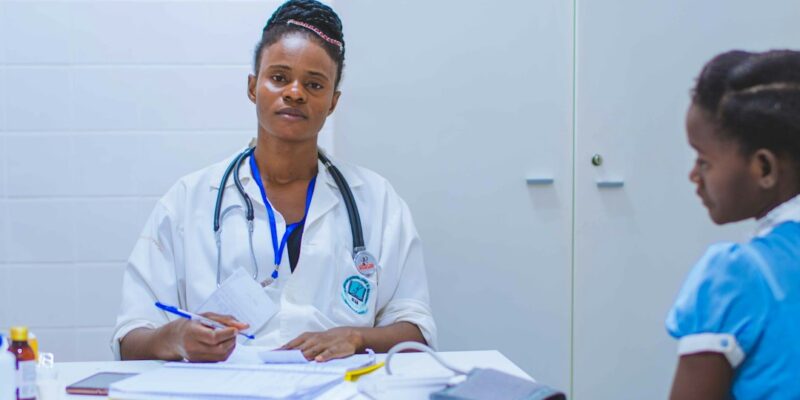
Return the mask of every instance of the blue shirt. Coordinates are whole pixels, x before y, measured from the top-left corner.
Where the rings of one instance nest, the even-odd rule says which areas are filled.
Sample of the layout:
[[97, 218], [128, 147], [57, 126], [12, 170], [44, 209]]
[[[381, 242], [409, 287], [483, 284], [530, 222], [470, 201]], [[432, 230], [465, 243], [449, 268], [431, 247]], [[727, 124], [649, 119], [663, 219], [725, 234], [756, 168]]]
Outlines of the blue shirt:
[[[731, 395], [737, 399], [800, 399], [800, 223], [791, 221], [781, 223], [765, 236], [756, 238], [745, 244], [720, 244], [712, 246], [690, 272], [666, 320], [666, 326], [669, 333], [683, 344], [703, 334], [727, 334], [735, 338], [733, 345], [745, 358], [731, 363], [735, 369]], [[699, 351], [715, 351], [712, 345]], [[698, 351], [685, 352], [689, 355]]]

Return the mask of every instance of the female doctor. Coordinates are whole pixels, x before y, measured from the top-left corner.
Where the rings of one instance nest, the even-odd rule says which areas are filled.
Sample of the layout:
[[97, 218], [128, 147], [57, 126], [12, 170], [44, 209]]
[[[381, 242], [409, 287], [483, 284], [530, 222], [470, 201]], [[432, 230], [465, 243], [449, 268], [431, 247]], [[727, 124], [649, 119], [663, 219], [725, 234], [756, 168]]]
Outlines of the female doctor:
[[[306, 358], [321, 361], [351, 355], [369, 348], [381, 352], [402, 341], [415, 341], [434, 345], [436, 330], [429, 305], [427, 284], [420, 241], [407, 206], [385, 179], [366, 169], [334, 161], [352, 195], [363, 225], [364, 248], [373, 255], [374, 263], [354, 261], [353, 211], [348, 208], [346, 190], [318, 153], [317, 138], [327, 116], [333, 113], [337, 104], [345, 50], [340, 19], [331, 8], [313, 0], [290, 0], [277, 9], [267, 23], [255, 52], [254, 73], [248, 77], [248, 96], [256, 106], [258, 129], [254, 149], [181, 178], [157, 204], [132, 252], [124, 274], [122, 303], [112, 340], [112, 349], [118, 358], [205, 361], [225, 360], [234, 349], [240, 329], [256, 336], [247, 344], [301, 350]], [[169, 314], [154, 306], [155, 301], [195, 312], [238, 269], [244, 269], [271, 305], [267, 321], [261, 327], [251, 327], [231, 315], [204, 314], [228, 327], [215, 330], [197, 322]], [[247, 202], [239, 189], [251, 199], [254, 216], [252, 237], [248, 236]], [[215, 203], [219, 209], [219, 247], [215, 239]]]

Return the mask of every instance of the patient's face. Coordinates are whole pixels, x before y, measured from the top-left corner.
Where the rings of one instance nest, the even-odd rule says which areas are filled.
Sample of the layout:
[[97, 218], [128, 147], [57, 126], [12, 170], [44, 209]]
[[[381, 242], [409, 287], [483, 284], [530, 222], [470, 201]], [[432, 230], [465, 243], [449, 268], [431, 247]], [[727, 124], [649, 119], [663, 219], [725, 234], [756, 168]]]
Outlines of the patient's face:
[[744, 154], [737, 142], [724, 136], [710, 114], [699, 106], [692, 105], [687, 112], [686, 125], [688, 141], [697, 154], [696, 162], [689, 175], [690, 180], [696, 184], [696, 192], [707, 209], [712, 220], [719, 225], [742, 220], [753, 217], [758, 211], [758, 199], [760, 195], [757, 179], [750, 167], [749, 157]]

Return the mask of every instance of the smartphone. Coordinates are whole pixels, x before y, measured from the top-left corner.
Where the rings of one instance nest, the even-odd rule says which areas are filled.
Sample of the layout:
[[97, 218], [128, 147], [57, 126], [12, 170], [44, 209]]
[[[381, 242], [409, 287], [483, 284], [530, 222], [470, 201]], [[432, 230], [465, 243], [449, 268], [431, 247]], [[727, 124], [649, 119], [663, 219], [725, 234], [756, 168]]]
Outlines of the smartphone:
[[70, 394], [107, 396], [110, 385], [115, 382], [137, 375], [138, 374], [132, 373], [100, 372], [67, 386], [65, 391]]

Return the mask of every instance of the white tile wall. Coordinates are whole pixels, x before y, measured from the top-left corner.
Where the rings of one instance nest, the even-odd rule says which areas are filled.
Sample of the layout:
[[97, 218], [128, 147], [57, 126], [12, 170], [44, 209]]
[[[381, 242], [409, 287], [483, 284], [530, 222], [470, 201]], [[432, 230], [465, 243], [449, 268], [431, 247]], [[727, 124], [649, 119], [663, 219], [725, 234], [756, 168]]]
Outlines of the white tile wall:
[[[114, 358], [110, 349], [110, 339], [113, 332], [113, 327], [102, 328], [82, 329], [76, 332], [75, 339], [76, 351], [75, 360], [104, 361], [112, 361]], [[61, 360], [65, 362], [70, 360]]]
[[136, 196], [140, 194], [138, 183], [140, 170], [139, 166], [143, 161], [143, 142], [146, 138], [140, 134], [124, 133], [108, 133], [100, 132], [88, 134], [76, 134], [72, 136], [73, 144], [71, 158], [75, 164], [76, 180], [74, 189], [75, 195], [86, 196]]
[[[0, 127], [0, 202], [6, 197], [7, 187], [7, 158], [5, 154], [6, 138]], [[4, 214], [0, 208], [0, 211], [0, 228], [0, 237], [3, 237], [3, 231], [2, 227], [5, 220]], [[0, 254], [0, 261], [4, 260], [2, 254]], [[2, 253], [3, 246], [0, 246], [0, 253]], [[5, 205], [1, 206], [5, 208]]]
[[67, 328], [75, 326], [76, 317], [81, 314], [76, 308], [77, 303], [76, 282], [76, 271], [71, 264], [30, 264], [18, 265], [12, 264], [5, 267], [8, 283], [6, 287], [8, 301], [10, 308], [5, 316], [8, 320], [0, 321], [0, 325], [19, 324], [30, 326]]
[[231, 131], [229, 132], [172, 132], [150, 137], [143, 141], [144, 145], [143, 154], [150, 154], [148, 158], [137, 164], [137, 183], [141, 193], [160, 197], [176, 182], [176, 178], [197, 170], [198, 166], [208, 165], [226, 158], [246, 146], [254, 135], [249, 131]]
[[13, 39], [2, 41], [5, 53], [5, 62], [11, 64], [64, 64], [70, 61], [72, 49], [71, 31], [72, 25], [72, 6], [67, 3], [55, 1], [3, 1], [4, 15], [0, 15], [0, 37]]
[[[16, 263], [69, 263], [73, 261], [77, 242], [74, 230], [74, 215], [76, 204], [75, 200], [60, 199], [56, 197], [51, 199], [14, 199], [7, 202], [8, 231], [7, 246], [7, 262]], [[17, 270], [25, 269], [21, 267]]]
[[73, 151], [73, 136], [62, 133], [13, 133], [5, 135], [6, 147], [3, 157], [6, 161], [7, 188], [9, 197], [16, 198], [34, 197], [38, 198], [76, 195], [75, 186], [77, 178], [75, 167], [76, 160], [72, 157]]
[[[8, 224], [7, 207], [8, 209], [7, 201], [4, 197], [0, 196], [0, 266], [7, 262], [8, 246]], [[0, 305], [0, 315], [3, 315], [2, 310], [2, 305]], [[0, 292], [0, 301], [2, 301], [3, 294]], [[3, 291], [2, 283], [0, 283], [0, 291]]]
[[71, 328], [55, 328], [31, 326], [29, 330], [37, 335], [40, 351], [55, 353], [55, 362], [84, 361], [89, 359], [81, 356], [78, 352], [77, 343], [77, 336], [82, 333], [82, 330]]
[[[0, 132], [5, 131], [6, 129], [6, 106], [8, 94], [8, 88], [6, 82], [6, 69], [0, 60]], [[0, 58], [4, 57], [3, 54], [3, 46], [0, 46]], [[0, 4], [0, 21], [2, 18], [2, 4]]]
[[281, 0], [58, 0], [0, 0], [0, 223], [0, 331], [16, 324], [27, 324], [38, 335], [42, 350], [55, 352], [59, 361], [111, 360], [108, 344], [119, 306], [122, 271], [134, 243], [158, 198], [181, 176], [229, 156], [247, 143], [257, 129], [254, 108], [245, 94], [254, 46], [268, 17]]
[[[83, 131], [133, 130], [141, 128], [140, 113], [143, 107], [140, 101], [139, 90], [142, 80], [141, 67], [107, 66], [72, 67], [72, 86], [73, 94], [70, 104], [73, 116], [70, 127], [76, 130]], [[147, 100], [143, 101], [160, 101], [156, 99]]]
[[[87, 314], [79, 320], [81, 326], [89, 328], [100, 327], [112, 327], [115, 323], [121, 299], [120, 289], [125, 263], [112, 263], [108, 264], [77, 264], [75, 289], [76, 295], [76, 304], [81, 313]], [[97, 286], [97, 281], [105, 283]], [[108, 343], [108, 338], [106, 338], [104, 345]]]
[[[6, 13], [7, 3], [4, 1], [0, 1], [0, 37], [9, 37], [10, 33], [8, 32], [7, 25], [10, 25], [6, 19]], [[7, 46], [0, 46], [0, 64], [4, 65], [7, 64], [7, 53], [8, 51]], [[0, 81], [0, 89], [3, 88], [1, 79]]]
[[139, 235], [145, 222], [146, 216], [140, 213], [139, 200], [132, 198], [94, 198], [76, 202], [74, 206], [73, 222], [75, 226], [75, 260], [79, 262], [110, 261], [121, 262], [127, 260], [135, 242]]
[[[6, 98], [6, 130], [30, 131], [55, 131], [69, 129], [71, 117], [70, 112], [72, 99], [71, 94], [71, 70], [67, 67], [18, 66], [6, 68]], [[0, 45], [14, 41], [3, 40]]]

